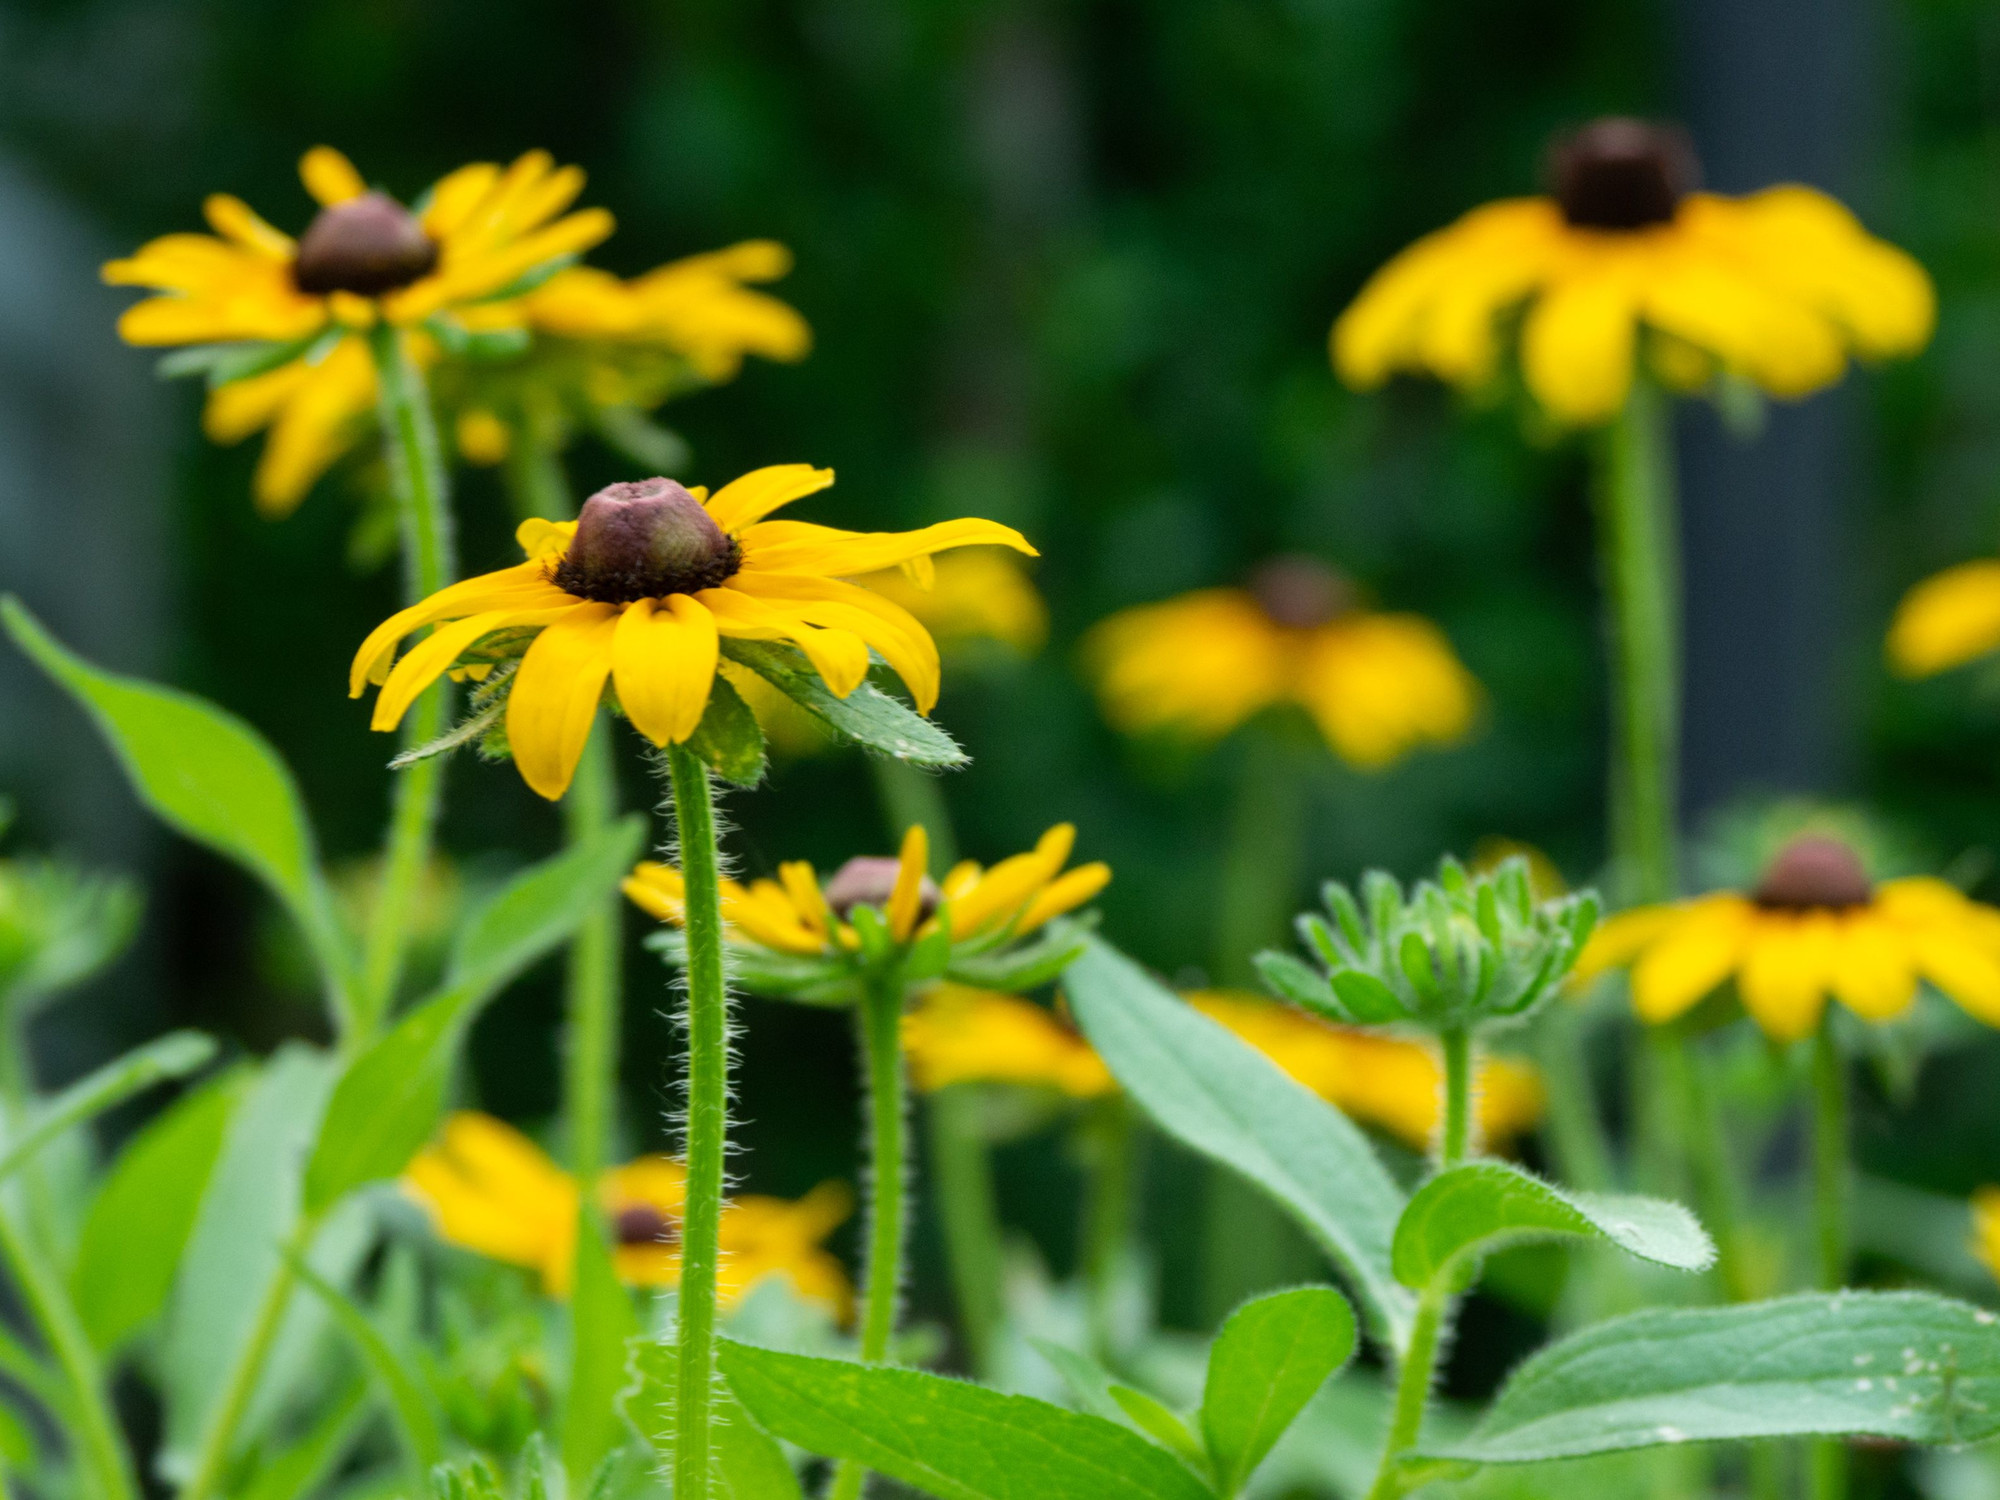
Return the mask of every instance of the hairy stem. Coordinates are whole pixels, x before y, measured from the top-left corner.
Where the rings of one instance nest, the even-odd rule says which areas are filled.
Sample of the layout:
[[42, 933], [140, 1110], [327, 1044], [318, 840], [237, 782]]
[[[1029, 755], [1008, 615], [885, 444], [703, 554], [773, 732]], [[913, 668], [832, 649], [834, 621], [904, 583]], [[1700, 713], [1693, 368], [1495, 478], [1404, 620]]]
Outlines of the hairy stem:
[[[603, 1169], [616, 1128], [622, 981], [622, 903], [613, 896], [579, 924], [569, 950], [566, 978], [567, 1039], [565, 1108], [571, 1166], [580, 1184], [590, 1184]], [[586, 746], [564, 805], [568, 838], [572, 847], [586, 842], [614, 822], [618, 812], [611, 727], [602, 711]]]
[[1447, 1170], [1464, 1162], [1472, 1150], [1474, 1134], [1474, 1049], [1470, 1027], [1458, 1025], [1445, 1028], [1440, 1035], [1443, 1057], [1443, 1104], [1439, 1146], [1439, 1168]]
[[1374, 1482], [1367, 1493], [1367, 1500], [1396, 1500], [1406, 1488], [1398, 1467], [1403, 1457], [1416, 1447], [1431, 1391], [1451, 1300], [1441, 1281], [1426, 1289], [1419, 1300], [1409, 1344], [1400, 1365], [1389, 1435]]

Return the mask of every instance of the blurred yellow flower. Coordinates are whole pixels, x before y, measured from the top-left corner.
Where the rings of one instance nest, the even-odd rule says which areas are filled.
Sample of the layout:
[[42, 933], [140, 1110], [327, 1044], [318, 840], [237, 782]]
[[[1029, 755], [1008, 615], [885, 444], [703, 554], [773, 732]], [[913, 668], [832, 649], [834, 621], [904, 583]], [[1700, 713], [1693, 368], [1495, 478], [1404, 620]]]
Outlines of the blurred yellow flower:
[[1096, 625], [1085, 645], [1107, 719], [1125, 733], [1161, 730], [1216, 740], [1271, 704], [1296, 703], [1311, 715], [1331, 748], [1348, 763], [1363, 770], [1382, 770], [1422, 744], [1451, 744], [1467, 734], [1479, 709], [1480, 689], [1436, 624], [1413, 614], [1371, 614], [1351, 607], [1346, 588], [1331, 571], [1306, 559], [1286, 558], [1264, 565], [1248, 589], [1210, 589], [1122, 612]]
[[[1425, 1044], [1340, 1028], [1256, 997], [1223, 992], [1198, 992], [1188, 1001], [1264, 1054], [1290, 1076], [1358, 1121], [1378, 1126], [1419, 1148], [1426, 1146], [1439, 1118], [1443, 1068], [1435, 1050]], [[904, 1043], [916, 1087], [926, 1092], [966, 1082], [1049, 1088], [1081, 1100], [1114, 1093], [1117, 1085], [1086, 1040], [1056, 1012], [1031, 1000], [946, 983], [930, 990], [904, 1020]], [[1482, 1062], [1476, 1082], [1480, 1125], [1486, 1139], [1500, 1146], [1533, 1126], [1541, 1115], [1542, 1091], [1538, 1075], [1526, 1063], [1491, 1057]]]
[[1915, 998], [1920, 978], [1928, 981], [1980, 1021], [2000, 1026], [2000, 911], [1970, 900], [1942, 880], [1910, 877], [1872, 884], [1857, 854], [1838, 838], [1812, 832], [1792, 839], [1776, 854], [1749, 895], [1721, 892], [1678, 903], [1637, 908], [1599, 924], [1573, 971], [1579, 985], [1614, 967], [1630, 967], [1632, 998], [1639, 1017], [1655, 1025], [1673, 1020], [1733, 978], [1747, 1012], [1768, 1035], [1781, 1042], [1805, 1037], [1818, 1026], [1828, 995], [1867, 1021], [1887, 1021], [1905, 1012]]
[[[1060, 824], [1047, 831], [1032, 851], [1005, 859], [989, 869], [969, 860], [956, 865], [939, 885], [927, 878], [928, 839], [921, 825], [908, 829], [897, 859], [861, 856], [850, 860], [824, 884], [804, 860], [780, 865], [778, 880], [758, 879], [745, 886], [733, 880], [722, 881], [722, 915], [731, 940], [804, 956], [856, 951], [860, 940], [847, 919], [854, 906], [867, 905], [883, 911], [892, 939], [901, 944], [947, 927], [955, 944], [996, 936], [1022, 937], [1094, 898], [1112, 878], [1108, 866], [1098, 862], [1063, 871], [1074, 843], [1074, 825]], [[629, 898], [658, 920], [679, 925], [684, 914], [684, 884], [680, 872], [661, 863], [643, 862], [622, 887]]]
[[1929, 341], [1936, 304], [1928, 275], [1909, 255], [1867, 234], [1848, 209], [1816, 189], [1784, 184], [1739, 199], [1695, 191], [1699, 168], [1681, 132], [1628, 119], [1602, 119], [1569, 136], [1552, 154], [1552, 195], [1495, 202], [1418, 241], [1379, 270], [1333, 327], [1331, 355], [1342, 378], [1357, 388], [1374, 387], [1398, 371], [1426, 371], [1465, 389], [1484, 387], [1500, 373], [1503, 340], [1518, 310], [1518, 359], [1528, 390], [1552, 416], [1574, 426], [1604, 422], [1620, 411], [1641, 361], [1670, 386], [1690, 389], [1726, 372], [1781, 398], [1798, 398], [1838, 381], [1851, 354], [1864, 360], [1912, 354]]
[[904, 607], [925, 624], [942, 645], [979, 640], [994, 640], [1026, 654], [1038, 650], [1047, 637], [1047, 607], [1022, 566], [1010, 553], [994, 548], [968, 548], [939, 559], [928, 585], [901, 570], [887, 570], [855, 580]]
[[[459, 1111], [448, 1118], [437, 1142], [414, 1157], [403, 1179], [404, 1190], [428, 1212], [439, 1235], [451, 1244], [537, 1272], [550, 1296], [567, 1297], [573, 1270], [579, 1199], [576, 1181], [521, 1132], [486, 1114]], [[823, 1241], [851, 1212], [851, 1196], [843, 1184], [826, 1183], [796, 1202], [752, 1195], [727, 1202], [721, 1215], [719, 1293], [726, 1308], [767, 1277], [784, 1276], [801, 1296], [845, 1319], [851, 1307], [851, 1289], [839, 1263], [823, 1247]], [[614, 1241], [614, 1258], [620, 1280], [632, 1286], [676, 1286], [679, 1276], [678, 1226], [684, 1198], [684, 1168], [671, 1158], [648, 1155], [604, 1174], [598, 1196]]]
[[[507, 168], [480, 162], [459, 169], [438, 182], [415, 213], [367, 185], [344, 155], [320, 145], [303, 156], [299, 174], [321, 210], [296, 242], [230, 195], [210, 195], [203, 208], [214, 234], [165, 235], [102, 268], [105, 281], [155, 291], [121, 315], [119, 331], [128, 342], [146, 346], [269, 344], [278, 366], [214, 387], [204, 420], [215, 440], [230, 443], [267, 426], [273, 430], [254, 482], [257, 504], [270, 515], [288, 513], [322, 472], [349, 447], [376, 397], [373, 367], [359, 335], [380, 321], [414, 329], [430, 318], [495, 298], [536, 271], [598, 243], [612, 231], [612, 219], [600, 208], [565, 214], [584, 184], [580, 168], [557, 168], [547, 152], [528, 152]], [[520, 316], [499, 300], [480, 310], [483, 324]]]
[[1886, 641], [1887, 657], [1895, 671], [1907, 677], [1926, 677], [1965, 664], [2000, 648], [2000, 560], [1981, 559], [1951, 567], [1915, 585], [1898, 605]]
[[[388, 619], [365, 639], [352, 664], [349, 691], [358, 698], [370, 682], [382, 685], [371, 727], [393, 730], [418, 695], [480, 640], [499, 631], [536, 631], [515, 675], [506, 710], [506, 731], [516, 765], [532, 790], [553, 801], [567, 789], [609, 680], [631, 724], [656, 745], [685, 742], [699, 725], [716, 675], [720, 637], [790, 641], [801, 649], [832, 692], [845, 697], [863, 682], [873, 648], [900, 675], [923, 712], [937, 701], [940, 668], [935, 645], [922, 625], [897, 606], [845, 580], [852, 575], [923, 559], [941, 550], [980, 542], [1034, 550], [1012, 529], [976, 519], [945, 522], [915, 532], [870, 534], [765, 518], [783, 506], [833, 484], [833, 472], [795, 463], [756, 470], [710, 495], [662, 478], [610, 486], [587, 501], [577, 522], [525, 521], [516, 532], [527, 562], [455, 584]], [[396, 645], [413, 630], [452, 621], [396, 661]]]
[[1996, 1279], [2000, 1279], [2000, 1187], [1988, 1185], [1976, 1189], [1969, 1203], [1974, 1233], [1971, 1248], [1974, 1254]]

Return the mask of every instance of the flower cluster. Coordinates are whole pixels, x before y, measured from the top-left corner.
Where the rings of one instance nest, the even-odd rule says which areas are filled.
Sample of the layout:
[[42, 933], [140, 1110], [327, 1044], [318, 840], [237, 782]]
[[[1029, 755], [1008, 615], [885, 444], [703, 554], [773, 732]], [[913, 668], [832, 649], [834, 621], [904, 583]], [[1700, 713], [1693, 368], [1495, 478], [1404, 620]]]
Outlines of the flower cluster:
[[1432, 1031], [1521, 1018], [1554, 992], [1576, 961], [1597, 920], [1597, 899], [1591, 892], [1539, 901], [1534, 894], [1528, 861], [1513, 855], [1488, 872], [1472, 874], [1450, 857], [1442, 862], [1437, 880], [1419, 882], [1406, 896], [1396, 879], [1381, 871], [1370, 872], [1361, 883], [1360, 900], [1339, 882], [1329, 882], [1323, 892], [1331, 922], [1312, 912], [1299, 917], [1299, 933], [1323, 970], [1284, 953], [1264, 952], [1256, 960], [1261, 976], [1284, 998], [1331, 1019], [1358, 1025], [1413, 1021]]

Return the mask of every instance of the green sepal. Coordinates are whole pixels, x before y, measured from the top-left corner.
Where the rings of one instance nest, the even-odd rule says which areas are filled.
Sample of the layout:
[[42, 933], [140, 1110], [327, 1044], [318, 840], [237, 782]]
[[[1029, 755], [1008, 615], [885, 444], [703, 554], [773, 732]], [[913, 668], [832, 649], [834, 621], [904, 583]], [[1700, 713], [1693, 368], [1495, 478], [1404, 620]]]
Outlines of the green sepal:
[[1281, 999], [1311, 1011], [1341, 1021], [1352, 1020], [1326, 979], [1301, 960], [1287, 953], [1268, 950], [1253, 955], [1252, 963], [1267, 986]]
[[709, 700], [701, 721], [687, 745], [715, 774], [735, 786], [747, 789], [759, 784], [766, 774], [767, 760], [764, 735], [752, 711], [728, 681], [718, 674], [712, 682]]
[[944, 730], [906, 705], [865, 682], [844, 698], [834, 695], [797, 649], [777, 643], [725, 637], [721, 643], [722, 654], [755, 672], [844, 739], [913, 765], [956, 769], [970, 759]]
[[295, 340], [238, 342], [198, 345], [177, 350], [162, 357], [155, 363], [156, 374], [164, 380], [203, 375], [211, 389], [270, 371], [306, 354], [321, 336], [316, 334]]
[[526, 328], [509, 328], [473, 331], [454, 320], [443, 316], [434, 316], [423, 325], [437, 340], [446, 353], [455, 358], [478, 362], [498, 362], [517, 358], [528, 350], [533, 339]]
[[950, 964], [951, 942], [949, 930], [942, 924], [936, 924], [923, 931], [910, 947], [903, 960], [902, 971], [905, 985], [925, 983], [946, 975]]
[[1052, 982], [1081, 955], [1098, 920], [1093, 912], [1081, 916], [1056, 919], [1030, 941], [992, 952], [954, 955], [943, 972], [955, 982], [1005, 993], [1024, 993]]
[[[851, 967], [837, 957], [789, 954], [756, 946], [731, 944], [725, 949], [727, 970], [733, 987], [767, 998], [779, 998], [825, 1008], [839, 1008], [853, 1004], [859, 995], [859, 983]], [[686, 968], [686, 934], [669, 927], [650, 935], [644, 943], [673, 968]]]

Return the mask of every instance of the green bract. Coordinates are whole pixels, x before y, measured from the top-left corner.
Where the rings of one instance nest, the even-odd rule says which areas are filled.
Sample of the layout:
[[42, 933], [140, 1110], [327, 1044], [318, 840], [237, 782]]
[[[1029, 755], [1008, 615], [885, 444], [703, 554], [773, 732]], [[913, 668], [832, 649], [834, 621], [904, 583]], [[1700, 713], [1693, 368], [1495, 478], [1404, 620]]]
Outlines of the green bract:
[[1523, 1017], [1550, 995], [1574, 963], [1598, 916], [1595, 892], [1537, 901], [1524, 858], [1510, 857], [1488, 873], [1473, 874], [1447, 856], [1436, 879], [1419, 882], [1407, 895], [1392, 876], [1375, 870], [1362, 877], [1359, 900], [1340, 882], [1328, 882], [1323, 893], [1331, 920], [1311, 912], [1297, 919], [1301, 937], [1324, 971], [1280, 951], [1260, 953], [1255, 960], [1260, 974], [1279, 996], [1330, 1019], [1347, 1024], [1417, 1023], [1429, 1029], [1457, 1028]]

